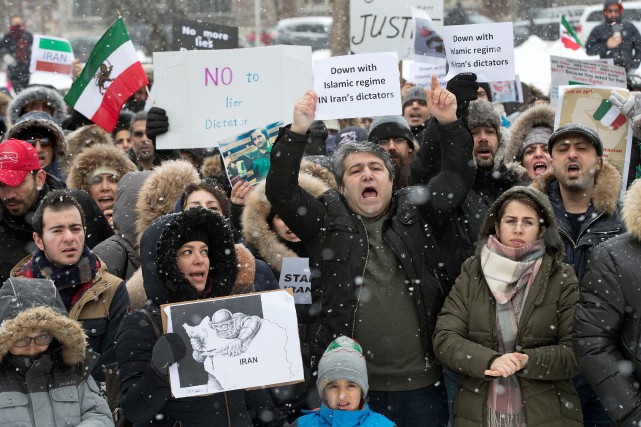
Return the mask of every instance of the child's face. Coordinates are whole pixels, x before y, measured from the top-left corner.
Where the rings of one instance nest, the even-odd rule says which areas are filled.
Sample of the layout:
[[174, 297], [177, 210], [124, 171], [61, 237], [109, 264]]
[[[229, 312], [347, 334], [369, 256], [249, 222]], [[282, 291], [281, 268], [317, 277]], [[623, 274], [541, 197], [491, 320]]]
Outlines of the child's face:
[[331, 409], [336, 410], [341, 410], [350, 411], [359, 410], [361, 401], [362, 393], [360, 387], [355, 383], [348, 380], [340, 379], [328, 383], [325, 389], [325, 398], [327, 406]]

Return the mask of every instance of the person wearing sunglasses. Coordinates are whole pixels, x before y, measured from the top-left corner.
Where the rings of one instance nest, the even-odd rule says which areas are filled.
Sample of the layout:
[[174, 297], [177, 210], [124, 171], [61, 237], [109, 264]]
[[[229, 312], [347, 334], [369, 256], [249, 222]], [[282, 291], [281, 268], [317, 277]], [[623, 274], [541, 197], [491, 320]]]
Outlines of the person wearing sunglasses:
[[53, 117], [46, 113], [41, 111], [33, 111], [23, 115], [15, 122], [13, 127], [7, 133], [7, 139], [13, 138], [26, 141], [37, 150], [40, 166], [46, 172], [57, 178], [63, 182], [66, 180], [66, 175], [61, 168], [61, 160], [65, 157], [66, 148], [65, 137], [62, 128], [58, 125]]
[[155, 151], [154, 142], [146, 135], [147, 116], [147, 112], [143, 111], [134, 115], [131, 122], [130, 131], [131, 147], [128, 152], [129, 157], [137, 166], [139, 170], [150, 170], [161, 163], [161, 159]]
[[20, 279], [14, 278], [6, 281], [0, 291], [0, 380], [0, 424], [5, 425], [38, 426], [70, 425], [114, 426], [107, 402], [102, 396], [96, 383], [89, 373], [97, 358], [95, 353], [87, 349], [86, 337], [80, 323], [67, 317], [67, 312], [53, 282], [42, 279]]

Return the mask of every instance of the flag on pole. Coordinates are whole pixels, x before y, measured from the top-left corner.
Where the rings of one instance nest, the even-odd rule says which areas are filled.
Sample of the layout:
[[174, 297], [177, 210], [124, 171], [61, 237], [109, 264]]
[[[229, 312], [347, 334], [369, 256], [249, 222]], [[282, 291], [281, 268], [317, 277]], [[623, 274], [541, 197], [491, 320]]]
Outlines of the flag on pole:
[[64, 100], [77, 111], [84, 115], [97, 125], [109, 132], [114, 129], [122, 106], [136, 91], [148, 83], [147, 77], [138, 58], [121, 16], [107, 31], [96, 44], [81, 74], [72, 86]]
[[584, 47], [583, 46], [576, 33], [573, 27], [569, 24], [564, 15], [561, 15], [560, 36], [563, 48], [572, 50], [576, 51]]
[[56, 73], [60, 74], [71, 75], [72, 67], [74, 56], [70, 42], [66, 39], [57, 37], [41, 35], [34, 35], [30, 67], [30, 73], [39, 72]]

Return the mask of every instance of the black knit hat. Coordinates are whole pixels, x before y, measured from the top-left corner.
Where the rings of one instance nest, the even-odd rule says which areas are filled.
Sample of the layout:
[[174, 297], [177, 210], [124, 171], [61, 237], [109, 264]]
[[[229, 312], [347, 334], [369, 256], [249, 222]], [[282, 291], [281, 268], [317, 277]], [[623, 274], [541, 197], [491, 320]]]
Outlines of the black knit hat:
[[552, 152], [553, 146], [556, 141], [571, 134], [578, 134], [584, 137], [594, 145], [598, 156], [603, 156], [603, 145], [597, 132], [594, 130], [584, 125], [576, 123], [571, 123], [559, 127], [550, 137], [548, 144], [548, 149], [551, 154]]
[[375, 118], [370, 126], [368, 138], [369, 142], [378, 143], [379, 140], [391, 138], [401, 138], [405, 139], [410, 147], [416, 151], [418, 150], [418, 146], [414, 141], [414, 137], [406, 120], [401, 116], [380, 116]]

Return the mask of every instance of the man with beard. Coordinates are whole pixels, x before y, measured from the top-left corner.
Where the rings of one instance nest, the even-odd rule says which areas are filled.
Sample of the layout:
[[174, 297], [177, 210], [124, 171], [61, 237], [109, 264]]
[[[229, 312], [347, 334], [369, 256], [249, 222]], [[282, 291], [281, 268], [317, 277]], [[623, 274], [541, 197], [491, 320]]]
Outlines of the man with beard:
[[637, 68], [641, 63], [641, 35], [633, 23], [629, 21], [622, 20], [623, 11], [623, 7], [620, 0], [605, 0], [603, 12], [605, 22], [595, 27], [588, 37], [586, 44], [586, 53], [589, 55], [598, 55], [602, 58], [613, 58], [614, 64], [625, 67], [627, 73]]
[[5, 64], [8, 65], [8, 76], [15, 93], [19, 92], [29, 85], [30, 72], [29, 69], [31, 58], [31, 51], [33, 40], [32, 34], [26, 31], [24, 20], [21, 16], [12, 16], [10, 20], [9, 32], [4, 35], [0, 44], [0, 57]]
[[[558, 128], [550, 137], [548, 145], [552, 160], [552, 169], [540, 176], [533, 182], [532, 186], [547, 194], [554, 209], [557, 225], [564, 244], [564, 262], [573, 265], [580, 284], [586, 271], [589, 255], [596, 245], [620, 234], [625, 231], [621, 218], [619, 197], [621, 186], [621, 177], [615, 167], [603, 159], [603, 144], [595, 131], [581, 124], [568, 124]], [[612, 423], [593, 390], [584, 378], [579, 376], [574, 380], [581, 402], [585, 425], [608, 426]]]
[[150, 170], [161, 163], [161, 159], [156, 153], [153, 141], [148, 137], [146, 132], [147, 122], [147, 112], [143, 111], [134, 115], [131, 122], [130, 129], [130, 135], [132, 147], [128, 152], [130, 158], [137, 166], [140, 171], [146, 170]]
[[[386, 151], [390, 156], [395, 168], [394, 185], [394, 191], [412, 184], [410, 177], [410, 166], [418, 150], [418, 146], [416, 142], [409, 126], [402, 116], [381, 116], [375, 118], [371, 125], [368, 140], [378, 145]], [[424, 96], [425, 94], [421, 87]]]
[[[0, 236], [0, 281], [6, 280], [9, 276], [11, 268], [25, 256], [35, 250], [32, 234], [32, 219], [39, 203], [46, 194], [55, 189], [63, 188], [64, 184], [44, 171], [41, 167], [36, 149], [27, 142], [15, 139], [10, 139], [0, 143], [0, 229], [2, 229]], [[108, 222], [98, 207], [86, 192], [77, 190], [69, 190], [82, 206], [85, 215], [84, 222], [87, 227], [87, 245], [92, 247], [113, 234]]]
[[244, 161], [245, 171], [252, 171], [253, 175], [248, 179], [255, 179], [257, 182], [263, 180], [267, 175], [270, 165], [271, 145], [267, 131], [258, 127], [252, 131], [249, 136], [252, 143], [255, 145], [256, 149], [241, 157], [238, 159]]

